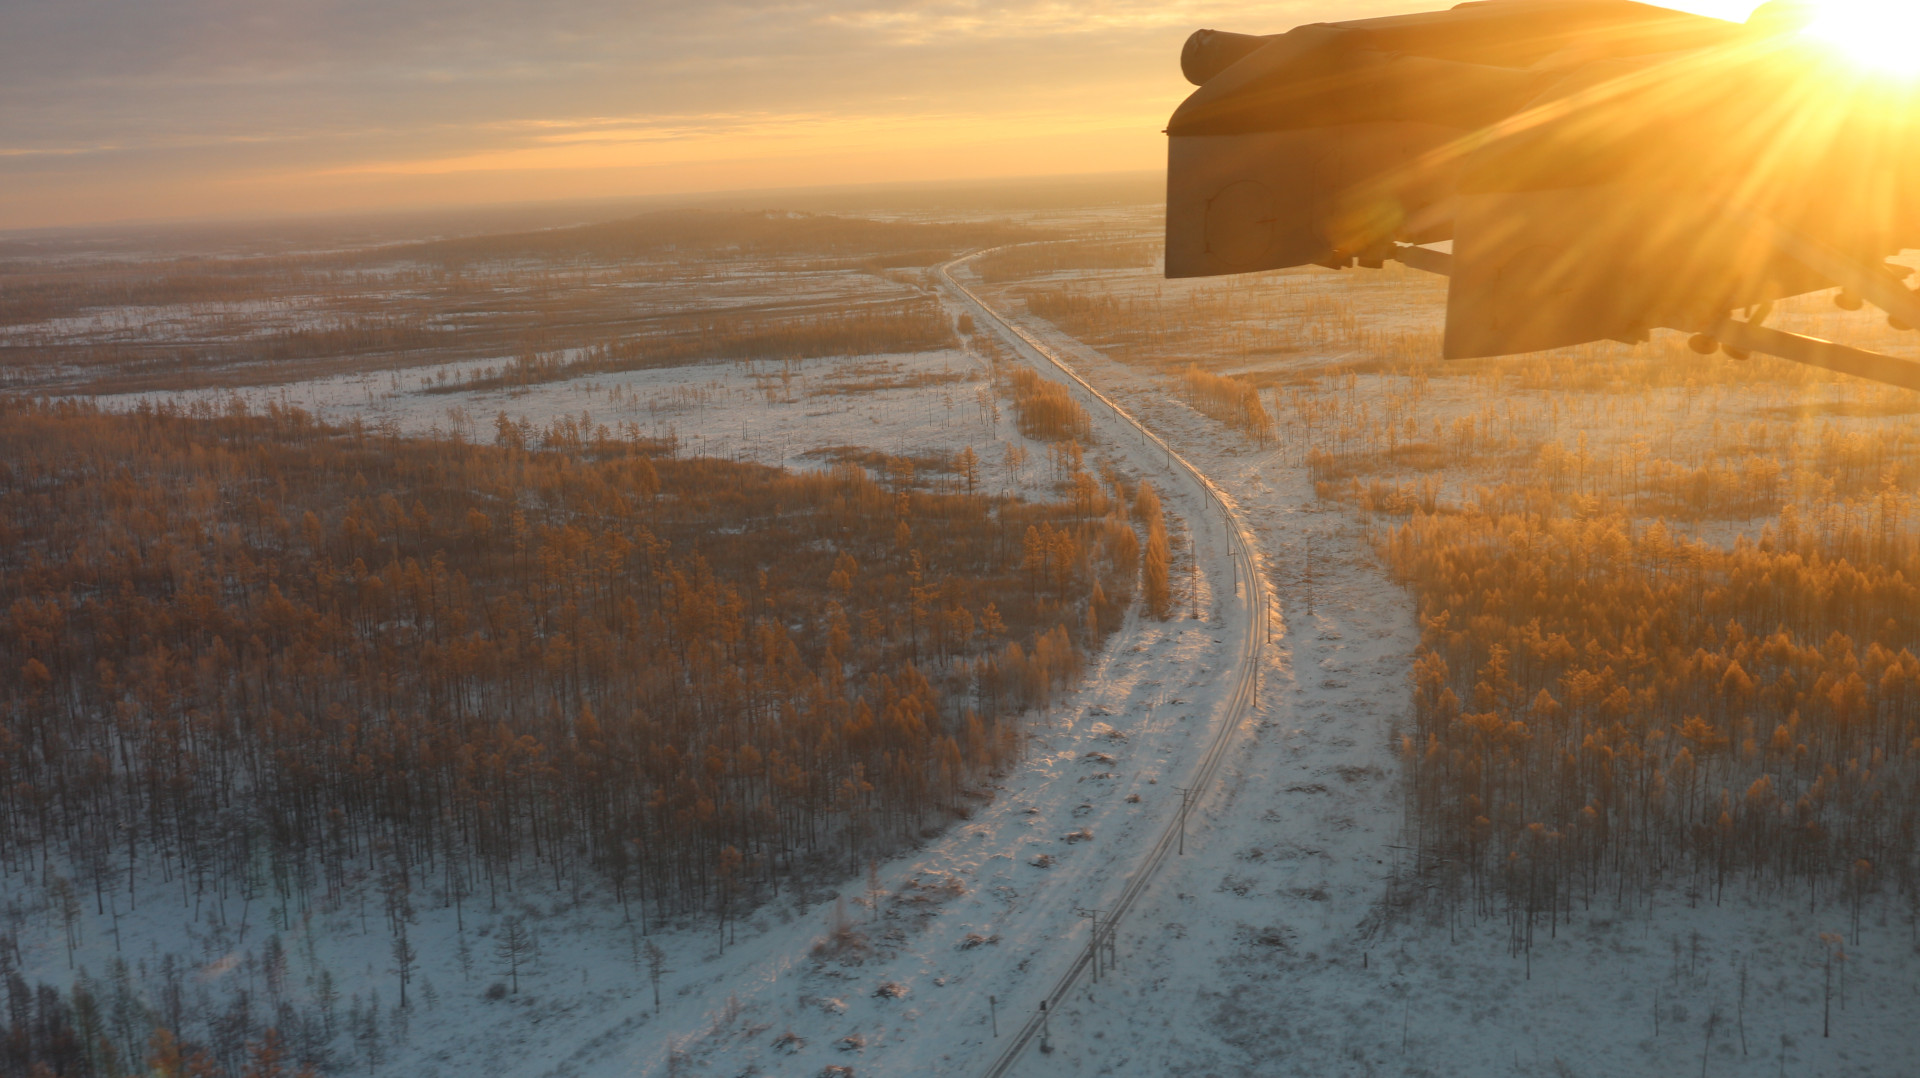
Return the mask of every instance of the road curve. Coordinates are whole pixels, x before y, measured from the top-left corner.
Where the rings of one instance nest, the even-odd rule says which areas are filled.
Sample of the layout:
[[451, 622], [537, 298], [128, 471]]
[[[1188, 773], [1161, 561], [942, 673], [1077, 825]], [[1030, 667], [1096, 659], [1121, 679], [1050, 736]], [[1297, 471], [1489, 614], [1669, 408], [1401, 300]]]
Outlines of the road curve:
[[[1230, 499], [1208, 477], [1112, 399], [1095, 388], [1052, 349], [1001, 314], [950, 274], [954, 267], [1001, 248], [973, 252], [936, 267], [939, 279], [1015, 350], [1037, 366], [1050, 366], [1066, 377], [1088, 406], [1108, 413], [1139, 433], [1143, 446], [1154, 449], [1154, 466], [1162, 462], [1220, 512], [1228, 533], [1231, 556], [1248, 586], [1235, 596], [1242, 633], [1233, 670], [1234, 686], [1226, 711], [1189, 780], [1195, 805], [1211, 790], [1220, 762], [1250, 713], [1257, 698], [1260, 661], [1272, 627], [1272, 598], [1247, 526]], [[1003, 1078], [1043, 1028], [1046, 1013], [1056, 1010], [1091, 964], [1091, 948], [1084, 948], [1026, 1021], [984, 1073], [987, 1078]], [[1100, 940], [1110, 939], [1178, 842], [1182, 822], [1177, 812], [1151, 847], [1147, 849], [1099, 928]]]

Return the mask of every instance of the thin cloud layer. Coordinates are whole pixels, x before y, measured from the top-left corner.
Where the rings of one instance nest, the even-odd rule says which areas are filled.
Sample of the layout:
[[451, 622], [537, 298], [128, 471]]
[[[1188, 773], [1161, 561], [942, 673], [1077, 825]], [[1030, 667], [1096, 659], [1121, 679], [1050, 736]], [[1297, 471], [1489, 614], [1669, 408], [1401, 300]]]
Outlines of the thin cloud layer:
[[1163, 151], [1157, 127], [1185, 91], [1176, 66], [1180, 40], [1201, 24], [1269, 33], [1315, 19], [1360, 17], [1420, 6], [1419, 0], [1307, 0], [1262, 4], [935, 0], [734, 0], [718, 3], [484, 0], [0, 0], [0, 228], [146, 217], [306, 211], [490, 198], [517, 199], [655, 193], [683, 184], [738, 187], [929, 178], [948, 162], [969, 176], [1155, 167]]

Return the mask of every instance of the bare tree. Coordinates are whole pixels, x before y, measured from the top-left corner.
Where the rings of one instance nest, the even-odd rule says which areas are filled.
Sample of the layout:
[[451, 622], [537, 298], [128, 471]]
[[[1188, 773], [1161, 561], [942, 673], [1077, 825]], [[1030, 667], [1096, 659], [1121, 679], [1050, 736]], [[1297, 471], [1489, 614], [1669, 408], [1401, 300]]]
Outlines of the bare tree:
[[78, 927], [83, 911], [79, 895], [69, 880], [63, 876], [55, 876], [48, 887], [50, 904], [63, 925], [70, 970], [74, 965], [74, 951], [78, 943]]
[[665, 973], [672, 972], [666, 965], [666, 953], [655, 943], [649, 939], [643, 946], [649, 979], [652, 987], [655, 1012], [658, 1013], [660, 1008], [660, 984]]
[[408, 939], [404, 921], [398, 922], [399, 930], [393, 937], [390, 953], [395, 965], [389, 970], [399, 978], [400, 988], [400, 999], [399, 1006], [404, 1010], [407, 1006], [407, 988], [417, 960], [417, 952]]
[[532, 936], [518, 917], [508, 917], [503, 920], [494, 948], [496, 957], [507, 965], [513, 992], [517, 993], [517, 978], [519, 966], [530, 957], [532, 946]]
[[330, 971], [323, 968], [319, 972], [314, 998], [320, 1009], [324, 1031], [329, 1041], [334, 1034], [335, 1010], [339, 995]]
[[379, 1019], [380, 1009], [378, 992], [370, 992], [368, 1003], [361, 1013], [359, 1022], [355, 1024], [354, 1035], [360, 1046], [368, 1064], [370, 1075], [384, 1058], [384, 1038]]
[[1711, 1008], [1704, 1026], [1704, 1040], [1701, 1071], [1702, 1078], [1706, 1076], [1709, 1059], [1714, 1036], [1723, 1019], [1717, 1003]]
[[1833, 971], [1836, 961], [1844, 962], [1845, 956], [1842, 948], [1843, 940], [1838, 933], [1821, 933], [1819, 937], [1823, 945], [1823, 969], [1824, 977], [1823, 1000], [1823, 1037], [1830, 1037], [1830, 1022], [1833, 993]]

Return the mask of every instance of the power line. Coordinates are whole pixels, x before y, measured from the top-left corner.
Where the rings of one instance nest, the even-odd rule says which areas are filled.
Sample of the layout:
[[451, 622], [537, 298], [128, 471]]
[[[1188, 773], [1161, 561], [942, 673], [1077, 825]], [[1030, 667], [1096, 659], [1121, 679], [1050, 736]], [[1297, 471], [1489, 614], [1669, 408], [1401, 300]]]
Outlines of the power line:
[[[1226, 520], [1231, 557], [1246, 564], [1249, 586], [1246, 596], [1248, 619], [1239, 657], [1240, 673], [1219, 726], [1190, 779], [1192, 792], [1202, 790], [1211, 783], [1240, 723], [1256, 701], [1259, 685], [1259, 663], [1264, 647], [1256, 618], [1267, 619], [1270, 596], [1264, 578], [1254, 571], [1255, 563], [1243, 529], [1234, 527], [1231, 511], [1217, 497]], [[1192, 464], [1172, 452], [1170, 445], [1094, 387], [1044, 345], [988, 307], [983, 300], [953, 279], [949, 269], [959, 262], [989, 252], [980, 250], [939, 267], [941, 278], [1014, 339], [1016, 353], [1020, 344], [1058, 369], [1091, 397], [1165, 451], [1169, 471], [1184, 471], [1208, 497], [1215, 497], [1208, 481]], [[988, 1078], [1003, 1078], [1035, 1036], [1040, 1037], [1042, 1051], [1050, 1051], [1050, 1007], [1065, 999], [1082, 972], [1099, 961], [1097, 942], [1081, 952], [986, 1073]], [[1176, 849], [1183, 853], [1185, 813], [1193, 798], [1184, 796], [1181, 815], [1164, 829], [1109, 910], [1103, 913], [1093, 940], [1105, 939], [1111, 956], [1116, 950], [1114, 928], [1133, 905], [1166, 857]]]

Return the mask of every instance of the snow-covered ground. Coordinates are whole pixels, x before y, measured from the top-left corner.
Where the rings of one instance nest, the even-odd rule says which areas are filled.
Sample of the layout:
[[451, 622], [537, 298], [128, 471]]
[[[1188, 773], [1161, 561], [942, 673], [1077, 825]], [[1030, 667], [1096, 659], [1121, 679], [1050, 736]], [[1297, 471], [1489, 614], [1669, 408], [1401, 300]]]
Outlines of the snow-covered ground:
[[[483, 1059], [490, 1074], [666, 1074], [686, 1068], [777, 1073], [853, 1059], [863, 1071], [913, 1067], [963, 1074], [993, 1040], [991, 996], [1012, 1025], [1073, 960], [1087, 931], [1072, 907], [1104, 903], [1179, 809], [1179, 792], [1225, 714], [1219, 675], [1235, 662], [1234, 571], [1224, 559], [1226, 532], [1196, 486], [1181, 486], [1158, 452], [1126, 439], [1132, 470], [1157, 477], [1174, 527], [1200, 549], [1191, 615], [1166, 623], [1130, 620], [1088, 675], [1085, 691], [1035, 720], [1028, 755], [976, 817], [892, 863], [873, 866], [878, 892], [856, 877], [837, 893], [791, 892], [765, 905], [725, 943], [697, 921], [654, 937], [669, 953], [660, 1012], [654, 1015], [639, 938], [607, 894], [553, 893], [528, 879], [495, 910], [466, 905], [464, 929], [433, 892], [417, 894], [410, 938], [422, 957], [408, 1012], [400, 1012], [378, 897], [370, 880], [343, 906], [296, 918], [232, 894], [223, 902], [154, 880], [142, 883], [137, 908], [113, 894], [103, 916], [84, 915], [74, 961], [101, 982], [120, 958], [136, 984], [153, 984], [171, 953], [214, 1011], [242, 987], [259, 997], [269, 936], [290, 956], [285, 1000], [317, 1015], [322, 974], [337, 990], [337, 1070], [366, 1063], [346, 1027], [363, 1027], [378, 992], [383, 1071], [427, 1075], [465, 1070]], [[836, 447], [938, 457], [973, 445], [991, 488], [1038, 496], [1053, 494], [1045, 447], [1020, 438], [979, 357], [957, 351], [785, 364], [720, 363], [641, 371], [507, 391], [427, 393], [438, 371], [331, 378], [274, 387], [97, 398], [111, 408], [165, 399], [218, 409], [237, 398], [256, 408], [274, 402], [409, 432], [488, 439], [496, 412], [540, 426], [564, 415], [679, 441], [683, 451], [821, 467]], [[28, 978], [64, 982], [70, 961], [42, 877], [12, 880]], [[534, 928], [541, 954], [504, 1000], [485, 998], [504, 976], [492, 952], [493, 931], [510, 915]], [[839, 923], [846, 948], [826, 960], [813, 952]], [[1026, 463], [1008, 464], [1007, 444], [1024, 448]]]
[[1690, 906], [1683, 894], [1662, 895], [1651, 918], [1596, 903], [1550, 935], [1542, 924], [1531, 958], [1510, 956], [1506, 922], [1390, 914], [1385, 902], [1402, 839], [1394, 733], [1411, 712], [1409, 672], [1418, 636], [1410, 596], [1390, 581], [1351, 520], [1317, 502], [1298, 455], [1259, 446], [1190, 409], [1149, 373], [1114, 362], [1036, 319], [1014, 319], [1167, 438], [1230, 495], [1258, 533], [1285, 617], [1285, 646], [1272, 650], [1259, 723], [1229, 760], [1221, 790], [1194, 819], [1186, 850], [1149, 894], [1121, 945], [1119, 975], [1052, 1017], [1055, 1053], [1029, 1056], [1018, 1075], [1189, 1074], [1629, 1075], [1698, 1073], [1704, 1058], [1707, 1074], [1895, 1075], [1912, 1072], [1920, 1041], [1907, 1017], [1920, 1005], [1920, 972], [1907, 915], [1883, 907], [1849, 953], [1847, 1007], [1834, 1003], [1831, 1037], [1822, 1037], [1824, 933], [1843, 932], [1847, 916], [1831, 906], [1811, 913], [1788, 897]]
[[[844, 447], [901, 455], [950, 454], [971, 446], [983, 463], [980, 476], [993, 492], [1040, 494], [1049, 478], [1045, 445], [1021, 437], [1006, 402], [993, 400], [986, 361], [959, 348], [935, 351], [788, 362], [720, 361], [598, 375], [522, 388], [426, 392], [428, 386], [465, 377], [490, 361], [473, 361], [411, 371], [345, 375], [283, 385], [108, 395], [89, 398], [112, 410], [165, 402], [221, 408], [236, 400], [257, 411], [271, 404], [299, 407], [333, 423], [356, 419], [405, 434], [461, 437], [491, 443], [498, 414], [542, 428], [558, 419], [587, 417], [617, 433], [674, 441], [680, 453], [796, 467], [827, 467], [834, 459], [821, 451]], [[1025, 463], [1009, 468], [1005, 449], [1009, 442], [1024, 451]]]
[[[1909, 1015], [1920, 1002], [1920, 972], [1905, 916], [1871, 910], [1845, 968], [1846, 995], [1822, 1038], [1822, 933], [1842, 930], [1840, 911], [1734, 898], [1718, 907], [1664, 895], [1652, 916], [1596, 905], [1536, 939], [1531, 960], [1509, 954], [1506, 923], [1392, 911], [1401, 816], [1392, 741], [1411, 704], [1407, 672], [1418, 637], [1410, 597], [1388, 579], [1348, 518], [1316, 501], [1297, 453], [1259, 447], [1183, 405], [1163, 382], [995, 304], [1217, 482], [1256, 538], [1285, 626], [1262, 652], [1260, 699], [1188, 822], [1185, 853], [1169, 859], [1119, 928], [1114, 967], [1097, 985], [1083, 979], [1012, 1074], [1369, 1075], [1904, 1075], [1920, 1049]], [[1080, 952], [1090, 927], [1077, 909], [1109, 902], [1179, 807], [1179, 794], [1229, 709], [1238, 634], [1248, 630], [1220, 515], [1139, 438], [1103, 419], [1098, 451], [1163, 486], [1171, 514], [1194, 527], [1201, 619], [1130, 620], [1088, 672], [1084, 690], [1034, 721], [1027, 755], [975, 815], [914, 850], [828, 891], [789, 892], [763, 906], [723, 944], [711, 922], [688, 922], [652, 938], [669, 954], [657, 1015], [633, 928], [607, 893], [559, 894], [527, 880], [496, 911], [468, 902], [463, 952], [453, 910], [419, 893], [413, 1009], [399, 1014], [377, 894], [289, 924], [257, 901], [196, 902], [179, 884], [148, 883], [138, 910], [86, 916], [77, 960], [100, 979], [118, 954], [141, 985], [157, 985], [162, 952], [192, 954], [191, 993], [256, 983], [268, 933], [277, 933], [290, 957], [289, 998], [311, 1010], [323, 969], [341, 992], [340, 1019], [379, 992], [385, 1047], [379, 1073], [431, 1076], [821, 1075], [981, 1074]], [[910, 455], [973, 446], [1001, 490], [1044, 490], [1045, 452], [1010, 470], [998, 447], [1021, 439], [978, 395], [986, 373], [977, 357], [958, 351], [782, 366], [728, 363], [595, 377], [518, 392], [422, 393], [416, 372], [250, 391], [340, 417], [488, 439], [496, 412], [542, 424], [563, 414], [680, 438], [684, 450], [819, 467], [821, 448], [844, 445]], [[44, 880], [9, 880], [29, 978], [69, 978], [61, 928], [44, 903]], [[485, 997], [504, 978], [490, 935], [510, 913], [534, 927], [541, 954], [504, 1000]], [[828, 387], [884, 377], [903, 385], [835, 395]], [[341, 1035], [339, 1074], [368, 1065]]]

